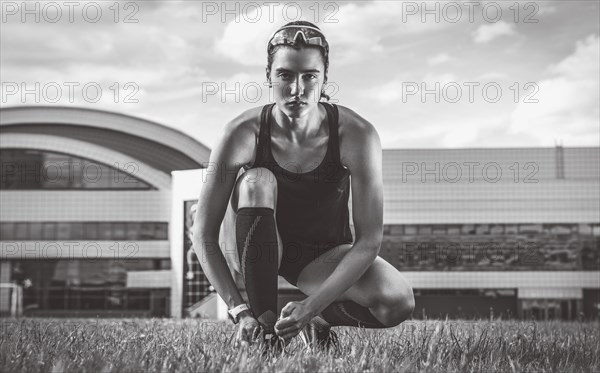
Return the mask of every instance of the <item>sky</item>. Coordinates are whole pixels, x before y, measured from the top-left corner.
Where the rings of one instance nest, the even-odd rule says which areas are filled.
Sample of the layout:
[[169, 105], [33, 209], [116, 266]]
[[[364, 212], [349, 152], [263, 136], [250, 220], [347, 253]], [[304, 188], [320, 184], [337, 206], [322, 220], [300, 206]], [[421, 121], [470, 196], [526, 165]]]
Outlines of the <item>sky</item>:
[[151, 120], [184, 132], [211, 148], [218, 143], [225, 125], [246, 109], [272, 102], [265, 80], [266, 44], [271, 33], [287, 22], [302, 19], [318, 24], [328, 39], [331, 51], [327, 90], [333, 103], [349, 107], [375, 126], [384, 149], [450, 148], [552, 147], [559, 143], [566, 147], [600, 146], [599, 1], [520, 1], [448, 1], [268, 2], [134, 1], [34, 2], [2, 1], [0, 71], [2, 107], [41, 105], [81, 107], [118, 112]]

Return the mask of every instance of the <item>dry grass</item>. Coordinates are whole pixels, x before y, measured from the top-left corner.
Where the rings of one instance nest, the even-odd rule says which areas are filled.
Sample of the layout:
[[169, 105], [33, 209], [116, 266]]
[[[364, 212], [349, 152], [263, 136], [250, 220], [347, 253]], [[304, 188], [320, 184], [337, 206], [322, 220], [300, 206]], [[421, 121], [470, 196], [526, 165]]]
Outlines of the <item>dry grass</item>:
[[599, 323], [562, 322], [474, 321], [408, 321], [395, 328], [381, 330], [344, 327], [334, 328], [341, 340], [341, 348], [335, 352], [307, 351], [297, 337], [288, 345], [286, 355], [262, 357], [255, 345], [245, 348], [235, 348], [231, 340], [236, 327], [227, 321], [217, 321], [153, 319], [103, 319], [93, 320], [69, 319], [2, 319], [0, 342], [0, 371], [5, 372], [81, 372], [200, 371], [353, 372], [357, 371], [440, 372], [468, 371], [485, 372], [590, 372], [599, 370], [600, 342]]

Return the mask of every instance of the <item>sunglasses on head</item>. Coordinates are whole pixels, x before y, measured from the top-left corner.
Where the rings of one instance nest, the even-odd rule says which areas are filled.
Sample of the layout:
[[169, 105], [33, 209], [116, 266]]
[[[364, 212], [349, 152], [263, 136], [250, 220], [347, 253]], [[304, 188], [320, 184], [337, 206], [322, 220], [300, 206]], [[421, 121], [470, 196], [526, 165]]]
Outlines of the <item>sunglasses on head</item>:
[[269, 40], [268, 47], [268, 52], [272, 51], [272, 48], [278, 45], [290, 45], [297, 44], [298, 38], [302, 38], [305, 44], [318, 46], [323, 48], [329, 53], [329, 46], [324, 36], [320, 30], [314, 27], [309, 26], [291, 25], [289, 26], [285, 26], [276, 31]]

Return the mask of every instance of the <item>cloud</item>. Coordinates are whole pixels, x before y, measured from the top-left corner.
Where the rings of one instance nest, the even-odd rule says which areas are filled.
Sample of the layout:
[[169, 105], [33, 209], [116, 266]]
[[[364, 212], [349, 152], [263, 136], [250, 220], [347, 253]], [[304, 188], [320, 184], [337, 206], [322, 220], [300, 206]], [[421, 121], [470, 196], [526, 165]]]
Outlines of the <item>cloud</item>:
[[[353, 64], [385, 54], [387, 46], [397, 46], [401, 43], [414, 42], [414, 35], [433, 32], [453, 24], [445, 22], [422, 22], [420, 16], [414, 14], [403, 22], [403, 2], [376, 1], [367, 3], [337, 5], [334, 12], [327, 12], [331, 19], [327, 22], [316, 22], [307, 15], [314, 15], [314, 3], [302, 3], [304, 19], [316, 23], [324, 32], [331, 46], [331, 57], [338, 66]], [[274, 11], [270, 18], [269, 7], [264, 6], [260, 8], [252, 7], [251, 11], [226, 25], [223, 35], [215, 41], [214, 49], [218, 53], [244, 66], [262, 66], [266, 64], [266, 43], [272, 32], [290, 20], [283, 18], [281, 11]], [[256, 22], [245, 22], [244, 19], [256, 19]]]
[[[368, 88], [360, 94], [363, 99], [374, 100], [379, 104], [385, 105], [393, 103], [403, 102], [403, 92], [404, 90], [405, 101], [416, 102], [420, 102], [425, 91], [437, 90], [435, 85], [439, 83], [438, 91], [440, 91], [444, 85], [450, 82], [457, 82], [457, 77], [451, 73], [443, 73], [437, 74], [427, 73], [419, 79], [412, 78], [406, 74], [396, 76], [390, 81]], [[415, 93], [412, 92], [416, 89]]]
[[493, 24], [485, 24], [478, 27], [473, 34], [474, 42], [480, 44], [489, 42], [498, 37], [503, 36], [515, 35], [515, 28], [514, 24], [510, 24], [503, 21], [499, 21]]
[[479, 75], [478, 77], [477, 75], [477, 80], [480, 81], [484, 80], [487, 81], [495, 81], [507, 79], [509, 77], [506, 73], [495, 71], [491, 71]]
[[440, 53], [436, 55], [431, 57], [427, 60], [428, 65], [431, 66], [442, 64], [451, 60], [453, 59], [446, 53]]
[[599, 96], [600, 69], [598, 65], [599, 55], [599, 35], [590, 35], [585, 39], [577, 42], [575, 52], [556, 64], [549, 66], [547, 70], [551, 76], [538, 82], [539, 89], [534, 98], [540, 101], [536, 103], [524, 103], [522, 99], [512, 114], [510, 132], [530, 135], [538, 140], [540, 146], [553, 146], [555, 139], [562, 139], [565, 146], [574, 145], [600, 145]]

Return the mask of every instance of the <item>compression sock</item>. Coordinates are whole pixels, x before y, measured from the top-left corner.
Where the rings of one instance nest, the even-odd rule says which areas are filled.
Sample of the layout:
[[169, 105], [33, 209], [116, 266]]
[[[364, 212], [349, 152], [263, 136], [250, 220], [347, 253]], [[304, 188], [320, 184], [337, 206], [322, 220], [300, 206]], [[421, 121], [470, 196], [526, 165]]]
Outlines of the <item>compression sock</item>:
[[236, 220], [236, 241], [240, 264], [250, 307], [255, 317], [266, 333], [274, 333], [274, 326], [277, 320], [278, 263], [278, 249], [276, 228], [273, 209], [265, 207], [245, 207], [238, 209]]
[[374, 317], [369, 308], [352, 301], [343, 301], [341, 302], [334, 302], [324, 309], [321, 313], [322, 318], [326, 320], [331, 326], [350, 326], [370, 328], [385, 328], [389, 327], [383, 324]]

